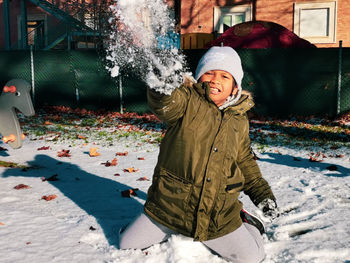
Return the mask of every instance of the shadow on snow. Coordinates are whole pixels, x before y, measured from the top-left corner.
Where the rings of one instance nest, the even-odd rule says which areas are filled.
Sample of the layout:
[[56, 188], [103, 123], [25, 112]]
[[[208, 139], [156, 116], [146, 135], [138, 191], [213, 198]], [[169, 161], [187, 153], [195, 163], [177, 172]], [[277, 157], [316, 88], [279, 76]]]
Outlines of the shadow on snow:
[[[44, 176], [47, 178], [57, 173], [58, 181], [46, 181], [58, 189], [63, 194], [71, 200], [88, 214], [96, 218], [97, 222], [101, 227], [110, 245], [118, 246], [118, 233], [119, 229], [130, 221], [143, 210], [143, 205], [134, 198], [125, 198], [121, 196], [121, 191], [132, 188], [132, 187], [107, 178], [103, 178], [87, 172], [83, 170], [77, 165], [66, 162], [59, 161], [46, 155], [36, 155], [34, 160], [27, 163], [31, 168], [25, 171], [18, 169], [8, 169], [3, 173], [2, 177], [18, 176], [23, 177], [35, 177], [40, 178]], [[140, 199], [146, 200], [146, 193], [137, 190], [137, 194]]]
[[[320, 172], [325, 171], [329, 171], [325, 176], [340, 177], [345, 177], [350, 176], [350, 169], [345, 167], [338, 164], [335, 165], [336, 167], [337, 170], [331, 171], [327, 168], [335, 164], [325, 162], [326, 161], [318, 162], [310, 162], [309, 159], [298, 157], [295, 160], [295, 157], [290, 155], [283, 155], [276, 153], [264, 153], [259, 155], [259, 161], [263, 162], [267, 162], [291, 167], [302, 168], [309, 169], [307, 168], [319, 170]], [[270, 158], [264, 158], [264, 156], [268, 156]]]

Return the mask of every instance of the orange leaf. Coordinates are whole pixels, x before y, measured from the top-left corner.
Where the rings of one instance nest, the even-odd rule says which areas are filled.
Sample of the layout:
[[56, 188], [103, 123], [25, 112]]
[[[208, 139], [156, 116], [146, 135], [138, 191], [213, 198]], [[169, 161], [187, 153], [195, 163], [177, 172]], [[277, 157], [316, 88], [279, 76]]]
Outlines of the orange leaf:
[[115, 158], [110, 162], [108, 161], [104, 163], [100, 163], [106, 166], [107, 167], [112, 166], [116, 166], [117, 164], [117, 158]]
[[111, 162], [111, 166], [116, 166], [117, 164], [117, 158], [114, 158]]
[[131, 173], [135, 172], [138, 172], [139, 170], [140, 169], [136, 169], [133, 167], [129, 167], [131, 168], [127, 168], [122, 171]]
[[57, 195], [53, 194], [54, 195], [42, 196], [41, 200], [42, 199], [43, 199], [47, 201], [50, 201], [57, 198]]
[[80, 135], [76, 136], [79, 138], [77, 139], [86, 139], [86, 136]]
[[145, 158], [143, 157], [138, 157], [138, 160], [145, 160]]
[[0, 222], [0, 226], [6, 225], [4, 223]]
[[91, 157], [101, 156], [99, 155], [101, 154], [97, 152], [97, 148], [90, 148], [89, 155]]
[[17, 190], [24, 189], [28, 189], [32, 187], [29, 186], [24, 184], [20, 184], [16, 186], [13, 188]]
[[3, 141], [4, 143], [13, 142], [16, 140], [16, 136], [13, 134], [8, 135], [10, 136], [5, 136], [3, 137]]

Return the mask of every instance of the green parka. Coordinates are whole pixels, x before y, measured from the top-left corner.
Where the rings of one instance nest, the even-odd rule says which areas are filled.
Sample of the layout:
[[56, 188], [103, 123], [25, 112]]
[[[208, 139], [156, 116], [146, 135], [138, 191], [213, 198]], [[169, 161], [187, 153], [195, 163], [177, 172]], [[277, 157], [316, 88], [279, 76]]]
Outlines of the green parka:
[[152, 184], [148, 191], [148, 196], [145, 206], [145, 211], [151, 218], [175, 231], [200, 241], [217, 238], [232, 232], [241, 225], [240, 212], [242, 205], [238, 199], [240, 191], [244, 191], [256, 205], [266, 198], [275, 199], [273, 194], [268, 184], [263, 178], [251, 151], [249, 135], [249, 125], [246, 113], [254, 104], [251, 98], [247, 95], [242, 95], [240, 99], [235, 105], [220, 110], [209, 97], [210, 85], [200, 83], [191, 85], [183, 85], [179, 88], [174, 90], [171, 95], [163, 95], [148, 89], [148, 102], [151, 109], [159, 118], [167, 124], [168, 129], [160, 147], [160, 151], [154, 172]]

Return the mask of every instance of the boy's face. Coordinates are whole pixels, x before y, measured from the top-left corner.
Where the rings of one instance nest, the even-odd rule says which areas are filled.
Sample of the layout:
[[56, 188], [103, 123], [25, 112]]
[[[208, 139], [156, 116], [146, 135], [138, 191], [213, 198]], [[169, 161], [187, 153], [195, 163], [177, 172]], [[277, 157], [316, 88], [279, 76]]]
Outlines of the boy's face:
[[231, 74], [225, 71], [221, 70], [212, 70], [205, 73], [200, 77], [199, 82], [209, 82], [210, 90], [210, 97], [217, 106], [221, 106], [226, 100], [230, 95], [236, 95], [238, 89], [236, 85], [235, 81]]

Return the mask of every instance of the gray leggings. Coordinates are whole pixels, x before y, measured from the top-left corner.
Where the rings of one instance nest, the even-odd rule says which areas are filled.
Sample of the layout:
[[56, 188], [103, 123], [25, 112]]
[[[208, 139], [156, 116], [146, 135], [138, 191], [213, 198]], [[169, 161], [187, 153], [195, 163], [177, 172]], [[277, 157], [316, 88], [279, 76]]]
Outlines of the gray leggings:
[[[222, 237], [202, 242], [205, 245], [212, 251], [228, 261], [236, 263], [255, 263], [260, 262], [264, 259], [265, 255], [263, 244], [263, 239], [258, 230], [254, 226], [244, 223], [238, 229]], [[143, 249], [166, 240], [173, 234], [177, 234], [176, 232], [156, 222], [143, 213], [127, 226], [127, 227], [120, 235], [120, 249]]]

